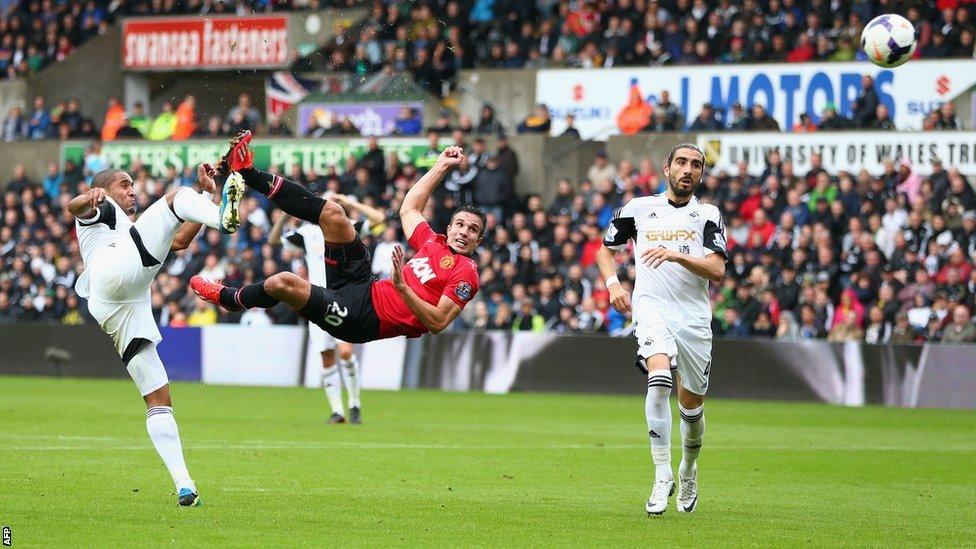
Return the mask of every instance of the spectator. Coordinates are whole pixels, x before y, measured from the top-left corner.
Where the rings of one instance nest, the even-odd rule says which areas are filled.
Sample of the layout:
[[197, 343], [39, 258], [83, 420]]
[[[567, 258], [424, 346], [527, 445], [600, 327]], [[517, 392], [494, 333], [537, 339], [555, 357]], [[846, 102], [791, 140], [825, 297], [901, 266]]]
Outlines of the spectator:
[[475, 202], [480, 206], [490, 215], [500, 222], [504, 222], [506, 218], [506, 204], [513, 190], [511, 177], [499, 165], [499, 160], [497, 156], [490, 156], [484, 168], [478, 173], [474, 193]]
[[142, 139], [143, 137], [140, 131], [131, 126], [128, 116], [125, 116], [122, 120], [122, 124], [116, 133], [116, 139]]
[[410, 107], [402, 107], [395, 121], [393, 133], [396, 135], [408, 136], [419, 135], [422, 129], [422, 122], [417, 109]]
[[494, 108], [488, 104], [484, 104], [481, 111], [481, 115], [477, 129], [477, 133], [484, 134], [492, 134], [501, 135], [505, 133], [504, 127], [502, 125], [496, 118]]
[[874, 87], [874, 79], [869, 75], [862, 76], [861, 88], [853, 105], [853, 120], [856, 126], [860, 128], [872, 127], [873, 123], [875, 122], [877, 109], [880, 104], [880, 99]]
[[748, 116], [740, 102], [737, 101], [732, 104], [731, 112], [726, 115], [726, 124], [729, 130], [736, 131], [742, 131], [751, 129], [751, 118]]
[[[252, 106], [250, 93], [241, 93], [238, 97], [237, 105], [230, 109], [224, 121], [227, 125], [233, 128], [241, 127], [239, 128], [255, 131], [260, 121], [260, 115], [256, 108]], [[236, 132], [229, 132], [232, 134], [238, 133]]]
[[752, 107], [752, 119], [750, 125], [750, 129], [757, 131], [779, 131], [780, 127], [778, 122], [767, 114], [764, 106], [759, 104], [754, 104]]
[[874, 119], [872, 120], [868, 126], [870, 129], [885, 130], [895, 130], [896, 128], [893, 121], [890, 116], [887, 106], [883, 104], [879, 104], [876, 108]]
[[964, 305], [957, 305], [952, 312], [952, 321], [946, 326], [941, 340], [946, 343], [972, 343], [976, 342], [976, 325], [972, 322], [969, 309]]
[[551, 127], [551, 123], [548, 108], [545, 104], [539, 104], [534, 109], [532, 114], [528, 116], [518, 127], [518, 133], [537, 133], [548, 134]]
[[793, 126], [792, 131], [795, 133], [811, 133], [817, 131], [817, 126], [812, 121], [807, 113], [801, 113], [799, 116], [799, 121]]
[[133, 106], [133, 111], [129, 117], [130, 126], [131, 126], [135, 129], [144, 137], [148, 136], [153, 120], [145, 111], [143, 103], [137, 101]]
[[53, 137], [53, 129], [51, 125], [51, 118], [49, 110], [47, 109], [45, 96], [38, 94], [33, 98], [33, 108], [30, 119], [28, 122], [28, 136], [32, 139], [43, 139]]
[[833, 342], [860, 341], [864, 339], [864, 332], [860, 327], [856, 319], [856, 313], [852, 310], [847, 310], [834, 325], [829, 334], [827, 340]]
[[680, 128], [684, 126], [684, 115], [681, 110], [677, 105], [670, 101], [670, 94], [668, 90], [661, 90], [655, 109], [656, 112], [663, 112], [666, 116], [667, 124], [672, 128]]
[[572, 113], [568, 113], [565, 118], [566, 127], [561, 135], [562, 136], [567, 136], [574, 137], [578, 139], [580, 138], [580, 134], [578, 130], [575, 126], [575, 117]]
[[186, 140], [193, 136], [196, 131], [197, 126], [196, 111], [196, 101], [194, 95], [187, 95], [177, 108], [175, 115], [175, 123], [172, 135], [172, 140]]
[[719, 131], [722, 127], [716, 118], [715, 113], [710, 103], [704, 103], [699, 114], [694, 120], [689, 128], [690, 131], [699, 131], [703, 132], [714, 131]]
[[162, 113], [154, 119], [150, 126], [147, 137], [149, 140], [160, 141], [167, 140], [172, 137], [176, 127], [177, 119], [173, 111], [173, 106], [171, 102], [165, 101], [162, 105]]
[[276, 115], [270, 115], [268, 123], [268, 135], [276, 137], [290, 137], [293, 135], [288, 126], [284, 124], [280, 117]]
[[852, 125], [851, 121], [845, 117], [838, 114], [835, 105], [832, 103], [827, 103], [822, 114], [820, 123], [818, 125], [818, 129], [830, 131], [850, 129]]
[[124, 108], [116, 96], [110, 96], [108, 100], [108, 104], [102, 128], [101, 137], [102, 141], [112, 141], [116, 138], [118, 130], [121, 127], [126, 115]]
[[19, 106], [14, 106], [9, 109], [7, 117], [3, 120], [3, 141], [10, 142], [28, 138], [28, 123]]
[[775, 336], [777, 332], [777, 328], [772, 325], [769, 313], [765, 311], [761, 311], [752, 325], [749, 332], [749, 336], [756, 337], [771, 338]]
[[873, 306], [869, 313], [869, 323], [865, 333], [865, 342], [871, 344], [881, 344], [888, 343], [892, 335], [892, 328], [891, 323], [886, 320], [885, 313], [881, 307]]
[[514, 150], [509, 146], [509, 142], [506, 136], [502, 135], [497, 137], [496, 148], [496, 155], [499, 167], [506, 173], [510, 180], [514, 181], [519, 172], [519, 166], [518, 157]]
[[947, 101], [940, 106], [938, 110], [938, 120], [935, 126], [935, 129], [959, 130], [963, 129], [961, 122], [958, 119], [955, 112], [955, 106], [951, 101]]

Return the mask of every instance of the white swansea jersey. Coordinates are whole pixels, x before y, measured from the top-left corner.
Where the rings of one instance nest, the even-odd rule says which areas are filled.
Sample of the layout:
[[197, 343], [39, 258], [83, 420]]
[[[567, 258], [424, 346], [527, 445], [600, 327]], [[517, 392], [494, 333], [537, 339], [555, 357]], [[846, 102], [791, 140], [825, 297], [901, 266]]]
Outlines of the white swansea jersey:
[[300, 250], [304, 252], [308, 275], [310, 283], [322, 287], [327, 287], [327, 282], [325, 258], [325, 240], [321, 229], [317, 224], [306, 223], [295, 229], [286, 232], [282, 237], [283, 248], [293, 251]]
[[104, 202], [96, 208], [94, 217], [86, 219], [76, 218], [75, 223], [80, 252], [86, 269], [79, 278], [76, 287], [77, 294], [86, 299], [89, 295], [89, 271], [94, 255], [105, 248], [116, 246], [121, 238], [129, 238], [128, 232], [133, 223], [125, 212], [112, 198], [105, 196]]
[[635, 311], [646, 307], [656, 311], [664, 318], [710, 321], [711, 309], [708, 293], [708, 280], [693, 273], [675, 262], [665, 262], [655, 269], [640, 262], [641, 254], [650, 248], [661, 247], [700, 258], [717, 252], [727, 259], [726, 242], [721, 214], [715, 206], [703, 203], [694, 197], [686, 204], [680, 205], [672, 202], [663, 194], [632, 199], [616, 213], [605, 233], [604, 244], [615, 251], [625, 249], [628, 240], [633, 239], [635, 243], [636, 278], [633, 299]]

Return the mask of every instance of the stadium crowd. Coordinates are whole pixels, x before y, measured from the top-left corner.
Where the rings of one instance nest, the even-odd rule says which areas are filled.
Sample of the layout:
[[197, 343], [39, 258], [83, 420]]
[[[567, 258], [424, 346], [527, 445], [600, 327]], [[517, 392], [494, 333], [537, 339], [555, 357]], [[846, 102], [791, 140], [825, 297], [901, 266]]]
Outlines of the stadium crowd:
[[365, 74], [379, 71], [412, 72], [417, 82], [435, 94], [442, 94], [461, 68], [533, 68], [647, 66], [763, 62], [848, 61], [858, 58], [860, 33], [867, 21], [884, 12], [898, 11], [914, 23], [918, 36], [917, 58], [973, 58], [976, 33], [974, 5], [968, 2], [905, 2], [896, 9], [888, 1], [792, 0], [562, 0], [435, 0], [405, 3], [373, 1], [371, 14], [356, 38], [344, 35], [327, 49], [324, 69]]
[[[729, 337], [765, 337], [908, 342], [927, 341], [976, 341], [976, 327], [969, 316], [976, 303], [976, 194], [967, 178], [953, 168], [936, 165], [933, 175], [921, 178], [907, 160], [888, 163], [883, 173], [829, 173], [816, 157], [808, 173], [796, 174], [790, 163], [771, 152], [765, 172], [756, 178], [745, 171], [709, 174], [698, 192], [701, 199], [719, 206], [726, 218], [730, 260], [724, 284], [713, 289], [715, 333]], [[489, 212], [488, 233], [477, 254], [483, 277], [479, 297], [461, 316], [453, 328], [628, 334], [631, 319], [613, 310], [593, 260], [615, 208], [630, 198], [663, 191], [664, 182], [651, 158], [612, 161], [600, 152], [581, 181], [560, 181], [556, 197], [547, 204], [538, 196], [516, 197], [512, 187], [519, 159], [503, 137], [490, 152], [482, 140], [455, 136], [468, 151], [467, 160], [448, 177], [426, 212], [434, 227], [443, 229], [455, 204], [475, 201]], [[106, 162], [95, 144], [80, 163], [52, 164], [43, 182], [29, 181], [18, 166], [3, 191], [0, 207], [0, 322], [34, 320], [70, 323], [90, 322], [84, 303], [71, 290], [82, 266], [66, 201]], [[280, 214], [263, 197], [249, 196], [243, 206], [244, 225], [230, 237], [209, 230], [184, 251], [170, 255], [152, 289], [154, 311], [161, 326], [199, 326], [218, 322], [295, 323], [300, 320], [284, 306], [241, 314], [218, 311], [187, 292], [187, 279], [197, 273], [235, 285], [260, 280], [282, 269], [305, 273], [301, 257], [270, 244], [269, 229]], [[395, 213], [407, 189], [437, 153], [436, 134], [431, 134], [431, 150], [411, 164], [385, 153], [373, 139], [364, 154], [346, 159], [346, 171], [315, 174], [294, 167], [285, 174], [319, 192], [338, 192], [389, 211], [388, 221], [365, 234], [374, 253], [373, 270], [380, 277], [389, 276], [391, 248], [402, 240]], [[147, 166], [130, 166], [139, 191], [138, 206], [144, 208], [173, 185], [195, 185], [193, 170], [170, 167], [164, 177], [152, 177]], [[633, 261], [620, 256], [624, 284], [634, 279]]]

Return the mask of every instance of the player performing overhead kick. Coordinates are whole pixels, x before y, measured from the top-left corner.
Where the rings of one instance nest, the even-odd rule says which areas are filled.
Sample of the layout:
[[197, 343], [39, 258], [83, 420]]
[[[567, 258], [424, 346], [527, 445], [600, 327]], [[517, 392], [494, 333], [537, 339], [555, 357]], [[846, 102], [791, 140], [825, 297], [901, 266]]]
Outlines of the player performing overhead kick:
[[246, 130], [232, 140], [225, 168], [240, 173], [248, 186], [266, 196], [286, 213], [319, 226], [324, 236], [327, 288], [312, 284], [289, 272], [278, 273], [259, 283], [237, 288], [226, 287], [198, 276], [191, 278], [191, 287], [202, 298], [231, 310], [256, 307], [268, 308], [282, 302], [338, 339], [352, 343], [360, 343], [397, 336], [417, 337], [427, 332], [438, 333], [449, 325], [478, 291], [479, 275], [476, 264], [470, 257], [483, 238], [486, 227], [486, 214], [474, 206], [461, 206], [453, 213], [446, 236], [435, 233], [424, 218], [422, 212], [434, 188], [449, 171], [460, 163], [463, 153], [461, 147], [450, 147], [441, 153], [435, 165], [407, 192], [400, 209], [401, 224], [410, 244], [418, 253], [404, 266], [402, 249], [394, 253], [392, 279], [380, 281], [371, 273], [370, 254], [340, 205], [317, 196], [298, 184], [253, 168], [253, 152], [248, 149], [252, 134]]
[[693, 512], [697, 502], [697, 457], [700, 451], [704, 428], [703, 403], [708, 384], [712, 345], [711, 312], [707, 282], [720, 283], [724, 276], [727, 256], [723, 222], [719, 210], [714, 206], [703, 203], [693, 196], [703, 177], [704, 154], [695, 144], [683, 143], [674, 147], [666, 158], [664, 171], [668, 184], [665, 193], [631, 200], [615, 215], [605, 234], [604, 245], [597, 254], [598, 265], [607, 285], [613, 306], [620, 312], [631, 311], [630, 297], [617, 280], [613, 250], [623, 250], [630, 239], [635, 241], [635, 256], [639, 256], [633, 302], [635, 333], [639, 344], [637, 366], [649, 376], [645, 408], [652, 458], [655, 465], [655, 481], [645, 509], [649, 514], [662, 515], [675, 486], [672, 475], [670, 447], [672, 418], [669, 400], [673, 384], [671, 370], [676, 370], [680, 381], [678, 396], [683, 454], [678, 470], [679, 480], [677, 506], [679, 512]]
[[180, 506], [198, 506], [200, 499], [186, 467], [177, 425], [173, 415], [167, 374], [155, 347], [162, 339], [151, 310], [150, 284], [169, 251], [187, 248], [203, 224], [226, 233], [234, 233], [239, 225], [238, 205], [245, 189], [239, 176], [230, 176], [224, 186], [220, 208], [213, 201], [215, 169], [202, 164], [197, 171], [204, 195], [185, 188], [170, 192], [153, 204], [134, 222], [129, 218], [136, 213], [136, 195], [131, 177], [121, 169], [104, 170], [95, 175], [89, 191], [71, 200], [67, 208], [76, 219], [77, 235], [85, 268], [76, 285], [77, 295], [87, 298], [90, 313], [113, 340], [117, 351], [144, 398], [148, 409], [146, 424], [150, 438], [173, 478]]

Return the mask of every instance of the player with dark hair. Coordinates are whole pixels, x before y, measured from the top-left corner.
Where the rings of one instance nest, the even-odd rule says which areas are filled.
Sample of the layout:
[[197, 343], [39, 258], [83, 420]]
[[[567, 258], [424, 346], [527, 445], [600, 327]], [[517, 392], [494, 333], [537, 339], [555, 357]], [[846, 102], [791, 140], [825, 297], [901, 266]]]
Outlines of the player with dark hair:
[[244, 131], [231, 141], [231, 150], [225, 158], [225, 169], [240, 173], [248, 186], [267, 197], [289, 215], [318, 225], [324, 235], [327, 287], [314, 285], [290, 272], [278, 273], [259, 283], [233, 289], [195, 275], [191, 280], [191, 288], [204, 300], [235, 310], [257, 307], [268, 308], [282, 302], [338, 339], [352, 343], [360, 343], [397, 336], [417, 337], [427, 332], [438, 333], [450, 325], [479, 289], [478, 267], [470, 256], [482, 241], [486, 230], [486, 215], [474, 206], [462, 206], [454, 212], [445, 236], [432, 231], [422, 213], [432, 192], [448, 172], [460, 163], [463, 153], [461, 147], [450, 147], [441, 153], [436, 163], [406, 194], [399, 212], [403, 230], [410, 245], [418, 253], [405, 265], [403, 251], [399, 248], [393, 253], [392, 279], [379, 281], [371, 272], [370, 254], [342, 207], [337, 203], [318, 196], [296, 183], [254, 168], [250, 132]]
[[214, 202], [216, 169], [204, 163], [198, 169], [198, 182], [203, 190], [201, 194], [187, 187], [171, 191], [151, 205], [134, 222], [132, 218], [136, 213], [136, 193], [131, 176], [121, 169], [104, 170], [94, 175], [89, 191], [72, 199], [66, 207], [75, 219], [79, 247], [85, 268], [76, 285], [77, 295], [88, 300], [88, 308], [104, 332], [112, 338], [119, 356], [143, 397], [147, 407], [146, 427], [154, 446], [170, 473], [177, 491], [179, 506], [195, 506], [201, 504], [198, 492], [185, 463], [177, 424], [174, 417], [167, 373], [156, 348], [162, 338], [153, 316], [149, 286], [170, 251], [186, 249], [204, 224], [227, 234], [237, 231], [240, 223], [239, 205], [246, 189], [239, 175], [233, 175], [225, 182], [219, 207]]
[[630, 296], [620, 283], [616, 274], [614, 252], [625, 249], [630, 239], [634, 240], [634, 255], [640, 257], [634, 288], [633, 312], [638, 348], [637, 367], [648, 376], [645, 410], [652, 457], [655, 468], [655, 482], [645, 508], [649, 514], [660, 515], [665, 511], [675, 487], [671, 465], [670, 447], [672, 419], [669, 399], [673, 386], [672, 371], [676, 372], [680, 383], [677, 390], [683, 455], [678, 471], [677, 509], [681, 512], [693, 512], [697, 503], [697, 457], [700, 451], [704, 429], [703, 405], [711, 362], [712, 333], [710, 325], [712, 313], [708, 292], [708, 281], [718, 284], [724, 278], [727, 253], [721, 213], [715, 206], [703, 203], [693, 196], [704, 175], [704, 152], [693, 143], [679, 143], [668, 153], [663, 167], [668, 189], [662, 194], [632, 199], [617, 212], [607, 229], [597, 260], [614, 308], [623, 313], [631, 311]]

